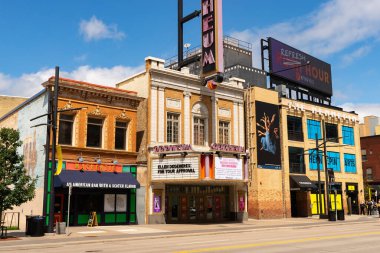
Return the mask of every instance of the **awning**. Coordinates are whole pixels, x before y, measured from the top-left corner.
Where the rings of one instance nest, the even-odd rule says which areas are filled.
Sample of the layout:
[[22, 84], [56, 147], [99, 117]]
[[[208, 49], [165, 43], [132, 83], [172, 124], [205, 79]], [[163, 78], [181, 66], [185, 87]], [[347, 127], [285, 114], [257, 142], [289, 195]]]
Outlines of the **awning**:
[[54, 187], [67, 187], [71, 186], [77, 188], [93, 188], [116, 189], [123, 189], [138, 188], [141, 186], [131, 173], [117, 173], [101, 172], [103, 173], [95, 172], [83, 172], [79, 171], [63, 170], [60, 174], [54, 177]]
[[291, 181], [290, 186], [291, 190], [302, 190], [306, 191], [315, 190], [317, 189], [317, 187], [307, 176], [303, 175], [290, 175]]

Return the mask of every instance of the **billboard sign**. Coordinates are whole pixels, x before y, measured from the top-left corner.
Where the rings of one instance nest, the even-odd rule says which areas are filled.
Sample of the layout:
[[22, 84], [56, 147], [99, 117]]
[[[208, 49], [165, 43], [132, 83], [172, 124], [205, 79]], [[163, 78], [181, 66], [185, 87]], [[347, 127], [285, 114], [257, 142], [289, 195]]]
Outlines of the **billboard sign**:
[[223, 62], [223, 43], [222, 20], [222, 0], [201, 0], [202, 30], [202, 70], [203, 76], [211, 76], [217, 73], [222, 72], [224, 67]]
[[257, 101], [255, 102], [257, 123], [256, 126], [257, 148], [257, 168], [274, 169], [281, 169], [281, 159], [280, 140], [279, 117], [279, 109], [277, 105]]
[[330, 96], [332, 95], [332, 88], [331, 65], [305, 53], [272, 38], [268, 38], [269, 50], [269, 66], [271, 75], [291, 81], [307, 88], [309, 88]]

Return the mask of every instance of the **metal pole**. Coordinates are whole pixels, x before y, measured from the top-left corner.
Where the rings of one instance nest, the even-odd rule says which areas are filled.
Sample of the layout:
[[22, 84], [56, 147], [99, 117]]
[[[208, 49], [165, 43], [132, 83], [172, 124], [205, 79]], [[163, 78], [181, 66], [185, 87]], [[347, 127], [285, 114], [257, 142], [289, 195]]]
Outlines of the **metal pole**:
[[69, 233], [68, 228], [69, 230], [70, 214], [70, 203], [72, 191], [72, 185], [69, 185], [68, 201], [67, 217], [66, 232], [68, 235]]
[[55, 67], [55, 74], [54, 95], [53, 101], [52, 134], [52, 163], [50, 191], [50, 204], [49, 221], [48, 232], [51, 233], [53, 232], [54, 220], [54, 203], [55, 199], [54, 188], [54, 174], [56, 170], [56, 160], [55, 162], [56, 154], [56, 149], [57, 127], [57, 116], [58, 100], [59, 78], [59, 66]]
[[[51, 124], [52, 100], [51, 91], [49, 86], [46, 87], [46, 88], [48, 104], [47, 123], [47, 127], [45, 147], [45, 166], [44, 187], [44, 193], [43, 212], [43, 216], [47, 217], [48, 211], [49, 209], [50, 211], [50, 206], [48, 206], [48, 195], [50, 199], [50, 195], [47, 194], [51, 191], [48, 188], [49, 167], [50, 157], [50, 142], [51, 128]], [[45, 226], [49, 226], [49, 222], [48, 224], [45, 224]]]
[[325, 124], [324, 120], [322, 120], [323, 138], [323, 151], [324, 155], [325, 173], [325, 192], [327, 196], [325, 196], [326, 204], [326, 208], [325, 213], [327, 216], [330, 209], [330, 181], [328, 175], [327, 159], [326, 140], [326, 131]]
[[318, 133], [315, 134], [316, 144], [316, 153], [317, 163], [318, 181], [318, 187], [319, 209], [319, 213], [321, 219], [322, 211], [322, 204], [321, 187], [320, 170], [320, 166], [319, 164], [320, 160], [319, 155], [318, 138]]
[[183, 0], [178, 0], [178, 64], [178, 69], [180, 69], [180, 67], [183, 61], [183, 21], [182, 23], [183, 15]]

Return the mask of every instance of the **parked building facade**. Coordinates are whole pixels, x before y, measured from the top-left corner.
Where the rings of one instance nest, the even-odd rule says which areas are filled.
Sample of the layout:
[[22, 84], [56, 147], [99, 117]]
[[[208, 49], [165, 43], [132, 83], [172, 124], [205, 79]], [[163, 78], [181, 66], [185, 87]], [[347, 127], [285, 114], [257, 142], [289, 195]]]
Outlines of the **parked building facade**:
[[[250, 217], [260, 218], [304, 217], [325, 212], [326, 203], [330, 197], [330, 208], [344, 209], [346, 213], [359, 213], [359, 202], [364, 200], [358, 117], [355, 113], [345, 112], [340, 108], [307, 102], [294, 100], [282, 96], [276, 91], [254, 87], [247, 90], [246, 94], [247, 108], [247, 137], [250, 156], [248, 192], [248, 210]], [[324, 189], [326, 178], [325, 168], [332, 169], [335, 179], [330, 188], [330, 196], [326, 195]], [[320, 171], [321, 195], [322, 202], [319, 201], [318, 188], [318, 167]], [[326, 146], [326, 160], [323, 153], [323, 138], [325, 132]], [[316, 138], [319, 143], [319, 158], [316, 151]]]
[[190, 74], [188, 68], [183, 68], [179, 71], [164, 67], [164, 60], [150, 57], [145, 59], [146, 69], [142, 72], [118, 84], [118, 88], [137, 91], [138, 95], [147, 99], [146, 124], [145, 138], [147, 149], [147, 162], [148, 174], [146, 189], [146, 223], [219, 222], [229, 220], [242, 220], [247, 217], [247, 185], [248, 173], [246, 165], [247, 158], [245, 150], [245, 122], [243, 102], [244, 96], [243, 84], [244, 80], [233, 78], [221, 84], [216, 89], [211, 90], [205, 86], [201, 78], [197, 75]]

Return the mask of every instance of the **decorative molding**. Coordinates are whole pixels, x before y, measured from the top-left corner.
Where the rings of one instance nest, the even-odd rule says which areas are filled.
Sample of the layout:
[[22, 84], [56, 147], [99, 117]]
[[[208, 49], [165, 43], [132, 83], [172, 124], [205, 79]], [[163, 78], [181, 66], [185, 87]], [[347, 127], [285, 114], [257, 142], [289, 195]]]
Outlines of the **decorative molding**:
[[126, 110], [124, 110], [118, 115], [114, 117], [117, 119], [125, 120], [129, 121], [131, 120], [126, 114]]
[[99, 104], [94, 111], [88, 113], [88, 115], [93, 116], [97, 116], [104, 117], [107, 115], [103, 113], [102, 113], [100, 109], [100, 108]]
[[201, 102], [198, 102], [194, 104], [192, 109], [192, 113], [197, 114], [203, 116], [208, 116], [208, 110], [205, 104]]
[[176, 109], [181, 109], [181, 100], [172, 98], [166, 98], [166, 107]]
[[230, 118], [231, 116], [231, 110], [227, 108], [219, 108], [218, 112], [218, 116], [226, 117]]
[[184, 91], [183, 94], [185, 97], [191, 97], [191, 92], [187, 91]]
[[62, 110], [71, 109], [72, 107], [72, 103], [70, 99], [63, 107], [58, 108], [58, 110]]

